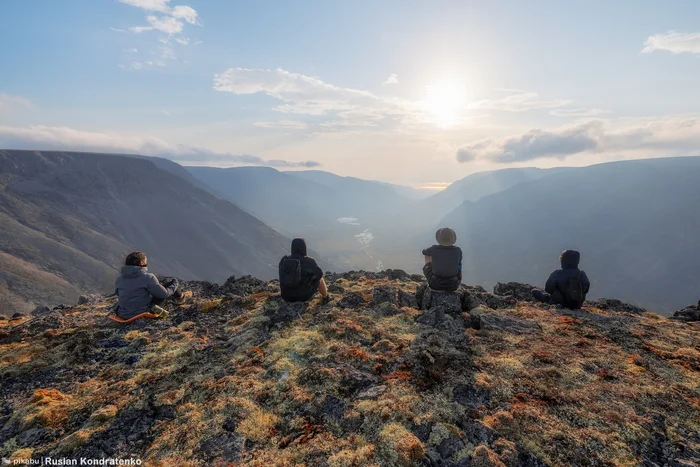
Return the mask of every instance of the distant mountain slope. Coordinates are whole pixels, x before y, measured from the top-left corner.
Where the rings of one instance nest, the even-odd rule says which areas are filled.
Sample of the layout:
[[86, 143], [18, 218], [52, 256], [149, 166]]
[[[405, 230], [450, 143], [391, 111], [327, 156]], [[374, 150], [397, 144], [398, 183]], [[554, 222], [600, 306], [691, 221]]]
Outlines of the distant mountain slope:
[[582, 267], [592, 279], [592, 296], [614, 296], [661, 311], [669, 312], [700, 299], [700, 263], [697, 259], [700, 248], [700, 185], [700, 157], [644, 160], [610, 163], [563, 171], [533, 182], [521, 184], [473, 203], [466, 202], [439, 223], [454, 227], [465, 253], [464, 281], [468, 283], [492, 284], [503, 279], [543, 284], [549, 273], [558, 266], [557, 255], [565, 248], [579, 249], [582, 254]]
[[492, 171], [475, 173], [456, 181], [443, 190], [420, 202], [420, 210], [426, 213], [426, 220], [432, 224], [440, 220], [458, 207], [465, 201], [475, 201], [486, 196], [506, 190], [519, 184], [537, 180], [568, 168], [545, 169], [533, 168], [512, 168]]
[[229, 200], [260, 219], [283, 234], [292, 237], [301, 236], [310, 241], [310, 245], [330, 261], [344, 269], [374, 268], [379, 267], [373, 253], [367, 250], [372, 247], [361, 241], [367, 237], [356, 237], [368, 230], [375, 232], [393, 226], [390, 220], [403, 218], [402, 213], [407, 212], [414, 201], [399, 195], [392, 185], [349, 177], [342, 177], [322, 171], [282, 172], [266, 167], [237, 167], [224, 169], [207, 167], [187, 167], [193, 175]]
[[[368, 194], [383, 195], [387, 194], [392, 197], [396, 194], [407, 199], [414, 200], [425, 198], [430, 196], [423, 191], [407, 186], [400, 185], [379, 181], [360, 179], [355, 177], [341, 176], [329, 172], [318, 170], [299, 170], [297, 171], [286, 171], [285, 173], [319, 183], [338, 190], [352, 190], [365, 189], [370, 190]], [[386, 188], [391, 189], [394, 193], [387, 192]]]
[[149, 267], [152, 271], [190, 279], [221, 280], [232, 274], [248, 273], [268, 278], [275, 277], [278, 259], [289, 250], [289, 240], [254, 217], [227, 201], [220, 200], [170, 172], [159, 169], [151, 160], [115, 155], [58, 152], [5, 151], [0, 151], [0, 248], [1, 256], [0, 289], [8, 290], [6, 301], [17, 302], [19, 297], [26, 299], [28, 306], [53, 296], [55, 300], [77, 298], [78, 291], [109, 291], [126, 254], [132, 250], [143, 250], [149, 254]]

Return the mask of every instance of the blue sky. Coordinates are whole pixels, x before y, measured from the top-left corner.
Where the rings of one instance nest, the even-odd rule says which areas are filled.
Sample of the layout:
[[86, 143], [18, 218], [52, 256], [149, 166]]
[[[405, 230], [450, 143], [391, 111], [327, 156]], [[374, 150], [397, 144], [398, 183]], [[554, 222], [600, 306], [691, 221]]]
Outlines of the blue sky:
[[609, 160], [700, 154], [700, 1], [532, 2], [317, 1], [285, 2], [196, 0], [4, 0], [0, 12], [0, 140], [0, 147], [135, 152], [167, 157], [184, 164], [213, 165], [267, 164], [281, 168], [314, 167], [346, 175], [380, 179], [416, 186], [441, 186], [475, 171], [515, 166], [585, 165]]

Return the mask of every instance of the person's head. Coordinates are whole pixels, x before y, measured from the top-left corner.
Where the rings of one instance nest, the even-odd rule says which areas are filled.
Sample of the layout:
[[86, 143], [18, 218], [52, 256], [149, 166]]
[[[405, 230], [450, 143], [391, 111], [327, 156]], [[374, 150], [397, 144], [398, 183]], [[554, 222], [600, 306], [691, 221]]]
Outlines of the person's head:
[[147, 258], [145, 252], [133, 252], [126, 256], [125, 266], [132, 266], [147, 267]]
[[456, 242], [456, 233], [451, 229], [446, 227], [444, 228], [440, 228], [436, 233], [436, 239], [439, 245], [444, 246], [453, 246]]
[[296, 238], [292, 240], [291, 249], [291, 254], [296, 255], [307, 256], [307, 246], [305, 240], [302, 238]]
[[580, 260], [580, 253], [575, 250], [564, 250], [560, 256], [560, 260], [562, 268], [574, 268], [578, 267]]

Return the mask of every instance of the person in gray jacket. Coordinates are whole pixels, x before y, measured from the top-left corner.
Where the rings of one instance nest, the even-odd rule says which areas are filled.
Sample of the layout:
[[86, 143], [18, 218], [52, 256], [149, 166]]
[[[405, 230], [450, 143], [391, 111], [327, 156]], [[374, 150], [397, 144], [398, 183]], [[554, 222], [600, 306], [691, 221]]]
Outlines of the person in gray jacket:
[[561, 268], [552, 272], [546, 282], [545, 290], [533, 289], [532, 294], [535, 299], [544, 303], [561, 305], [568, 308], [573, 309], [581, 308], [590, 289], [590, 282], [585, 272], [579, 269], [580, 253], [575, 250], [565, 250], [560, 257]]
[[121, 274], [117, 278], [115, 284], [116, 293], [118, 297], [117, 316], [123, 319], [129, 319], [146, 312], [152, 312], [167, 317], [167, 312], [159, 306], [169, 297], [174, 296], [177, 300], [183, 296], [178, 289], [179, 284], [176, 278], [162, 286], [156, 276], [148, 272], [146, 254], [142, 252], [132, 252], [127, 257], [125, 263], [121, 270]]

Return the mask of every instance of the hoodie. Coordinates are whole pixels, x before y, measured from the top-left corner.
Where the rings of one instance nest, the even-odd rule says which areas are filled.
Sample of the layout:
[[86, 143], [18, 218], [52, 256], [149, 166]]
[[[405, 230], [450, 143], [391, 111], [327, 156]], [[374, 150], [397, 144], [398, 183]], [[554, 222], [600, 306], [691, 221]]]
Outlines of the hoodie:
[[561, 289], [563, 288], [568, 278], [575, 277], [579, 277], [583, 285], [584, 299], [590, 288], [590, 282], [585, 272], [580, 270], [578, 267], [580, 259], [580, 253], [575, 250], [565, 250], [561, 256], [561, 269], [556, 270], [551, 273], [545, 285], [545, 291], [552, 295], [552, 303], [562, 304], [564, 301], [564, 296]]
[[153, 274], [149, 273], [146, 267], [134, 266], [123, 266], [121, 270], [121, 275], [117, 277], [115, 284], [116, 293], [118, 296], [118, 314], [121, 318], [128, 319], [148, 311], [150, 305], [153, 298], [162, 299], [168, 298], [175, 292], [177, 285], [175, 284], [167, 288], [163, 287], [158, 280]]

